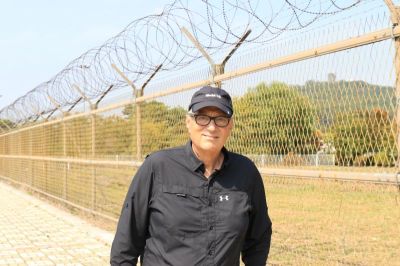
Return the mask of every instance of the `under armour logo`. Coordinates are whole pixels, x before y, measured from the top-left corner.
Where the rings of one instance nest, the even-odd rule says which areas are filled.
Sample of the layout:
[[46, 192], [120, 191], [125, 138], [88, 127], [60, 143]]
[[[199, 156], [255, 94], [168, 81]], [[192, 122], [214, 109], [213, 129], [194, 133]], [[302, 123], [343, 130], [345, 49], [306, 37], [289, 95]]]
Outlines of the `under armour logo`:
[[223, 195], [219, 196], [219, 201], [221, 201], [221, 202], [225, 200], [228, 201], [229, 200], [229, 196], [227, 195]]

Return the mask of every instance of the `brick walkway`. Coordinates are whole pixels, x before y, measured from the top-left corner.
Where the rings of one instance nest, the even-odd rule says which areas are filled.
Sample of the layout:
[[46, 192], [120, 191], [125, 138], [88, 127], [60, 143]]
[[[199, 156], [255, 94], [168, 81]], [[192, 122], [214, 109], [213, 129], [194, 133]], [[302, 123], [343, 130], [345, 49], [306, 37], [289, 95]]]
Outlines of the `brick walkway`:
[[110, 244], [113, 238], [113, 234], [99, 229], [76, 217], [12, 187], [0, 181], [0, 266], [9, 265], [109, 265], [109, 258]]

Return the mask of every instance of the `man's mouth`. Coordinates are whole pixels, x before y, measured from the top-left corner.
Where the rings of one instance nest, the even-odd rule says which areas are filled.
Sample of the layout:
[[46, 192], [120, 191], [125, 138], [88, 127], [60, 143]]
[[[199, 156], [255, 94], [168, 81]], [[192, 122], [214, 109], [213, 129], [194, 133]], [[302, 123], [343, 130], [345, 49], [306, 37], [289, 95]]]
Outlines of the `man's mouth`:
[[218, 139], [218, 136], [215, 136], [203, 134], [204, 137], [211, 139]]

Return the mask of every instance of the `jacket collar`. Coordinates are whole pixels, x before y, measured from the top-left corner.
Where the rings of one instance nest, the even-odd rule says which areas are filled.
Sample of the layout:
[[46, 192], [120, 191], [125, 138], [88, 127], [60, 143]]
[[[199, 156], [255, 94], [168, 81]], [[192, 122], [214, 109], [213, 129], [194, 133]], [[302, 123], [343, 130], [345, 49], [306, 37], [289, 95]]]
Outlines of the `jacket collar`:
[[[203, 172], [204, 170], [204, 165], [202, 161], [196, 156], [192, 148], [192, 141], [190, 140], [186, 143], [185, 148], [185, 153], [187, 156], [188, 160], [187, 160], [189, 168], [193, 171], [195, 172], [199, 170], [200, 168]], [[222, 152], [224, 155], [224, 160], [222, 164], [221, 169], [222, 169], [228, 165], [230, 160], [230, 152], [224, 147], [222, 148]]]

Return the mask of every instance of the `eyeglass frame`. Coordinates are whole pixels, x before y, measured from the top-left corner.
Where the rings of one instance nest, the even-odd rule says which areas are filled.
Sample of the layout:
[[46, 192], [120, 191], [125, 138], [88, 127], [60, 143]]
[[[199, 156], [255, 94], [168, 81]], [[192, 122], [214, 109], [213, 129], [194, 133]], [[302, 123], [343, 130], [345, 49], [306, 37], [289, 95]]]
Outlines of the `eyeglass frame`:
[[[231, 118], [232, 117], [222, 116], [209, 116], [209, 115], [193, 113], [190, 112], [186, 114], [190, 116], [191, 117], [193, 117], [197, 125], [202, 126], [207, 126], [211, 123], [212, 119], [214, 121], [214, 125], [220, 128], [225, 128], [229, 125]], [[197, 117], [201, 116], [206, 117], [209, 119], [208, 123], [203, 125], [198, 123], [197, 118]], [[223, 126], [218, 125], [216, 121], [217, 118], [223, 118], [227, 119], [227, 124]]]

